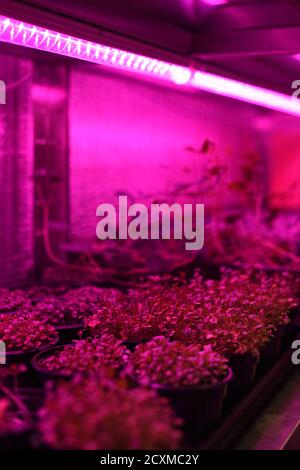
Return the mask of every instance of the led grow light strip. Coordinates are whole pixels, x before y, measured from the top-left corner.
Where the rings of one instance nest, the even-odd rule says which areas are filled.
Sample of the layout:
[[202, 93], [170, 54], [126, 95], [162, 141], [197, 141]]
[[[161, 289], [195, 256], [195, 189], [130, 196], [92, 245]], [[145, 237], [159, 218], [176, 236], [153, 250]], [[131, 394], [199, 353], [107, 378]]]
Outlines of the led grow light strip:
[[114, 48], [91, 42], [42, 28], [5, 17], [0, 16], [0, 41], [58, 54], [64, 56], [113, 67], [145, 75], [170, 81], [177, 84], [182, 84], [188, 82], [191, 77], [191, 72], [188, 68]]
[[283, 112], [297, 116], [300, 116], [300, 101], [292, 97], [266, 89], [213, 74], [196, 70], [191, 80], [191, 85], [203, 90], [249, 103], [266, 107], [267, 108]]
[[186, 85], [220, 95], [294, 115], [300, 116], [300, 102], [296, 99], [286, 95], [206, 72], [198, 71], [193, 71], [189, 68], [170, 63], [141, 55], [110, 47], [73, 37], [6, 17], [0, 15], [0, 41], [44, 51], [120, 69], [129, 71], [134, 73], [167, 81], [180, 85]]

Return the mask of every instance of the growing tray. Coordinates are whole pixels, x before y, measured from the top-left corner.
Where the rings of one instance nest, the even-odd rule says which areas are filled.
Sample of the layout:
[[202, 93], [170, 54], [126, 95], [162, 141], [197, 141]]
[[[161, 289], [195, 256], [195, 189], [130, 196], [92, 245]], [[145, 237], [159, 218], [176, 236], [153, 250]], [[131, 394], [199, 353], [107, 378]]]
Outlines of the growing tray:
[[[250, 387], [242, 391], [230, 392], [226, 398], [222, 415], [220, 419], [213, 428], [206, 432], [205, 436], [193, 435], [192, 440], [187, 442], [188, 446], [192, 449], [207, 450], [212, 450], [233, 449], [237, 441], [242, 437], [245, 430], [264, 407], [273, 394], [278, 388], [294, 368], [291, 359], [292, 352], [291, 345], [292, 341], [296, 339], [300, 339], [300, 330], [299, 311], [297, 317], [293, 320], [294, 325], [285, 339], [284, 339], [281, 351], [278, 357], [272, 361], [265, 363], [263, 367], [259, 365], [255, 380]], [[30, 366], [21, 381], [21, 385], [25, 386], [42, 387], [42, 385], [33, 371]], [[297, 432], [300, 442], [300, 423]]]

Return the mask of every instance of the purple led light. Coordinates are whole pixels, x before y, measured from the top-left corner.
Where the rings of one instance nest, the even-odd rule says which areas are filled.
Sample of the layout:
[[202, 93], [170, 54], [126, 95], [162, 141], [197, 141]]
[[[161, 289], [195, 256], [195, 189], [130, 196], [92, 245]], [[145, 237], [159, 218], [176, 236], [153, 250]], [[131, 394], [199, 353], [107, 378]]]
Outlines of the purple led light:
[[270, 90], [259, 87], [235, 80], [209, 73], [200, 71], [196, 71], [193, 76], [190, 82], [190, 85], [209, 92], [246, 102], [252, 104], [262, 106], [273, 110], [287, 113], [296, 116], [300, 116], [300, 101], [292, 97]]
[[300, 104], [298, 100], [292, 97], [245, 83], [202, 71], [192, 71], [190, 68], [162, 61], [152, 58], [99, 44], [80, 39], [32, 25], [26, 24], [20, 21], [0, 16], [0, 41], [53, 53], [65, 56], [132, 72], [139, 75], [151, 77], [167, 81], [179, 85], [186, 85], [213, 93], [271, 109], [293, 115], [300, 116]]
[[217, 6], [219, 5], [223, 5], [227, 3], [229, 1], [227, 0], [203, 0], [203, 2], [209, 5]]
[[0, 16], [0, 41], [53, 53], [73, 58], [113, 67], [165, 80], [170, 81], [176, 84], [187, 84], [192, 74], [188, 68], [129, 52], [80, 39], [32, 25], [26, 24], [20, 21]]

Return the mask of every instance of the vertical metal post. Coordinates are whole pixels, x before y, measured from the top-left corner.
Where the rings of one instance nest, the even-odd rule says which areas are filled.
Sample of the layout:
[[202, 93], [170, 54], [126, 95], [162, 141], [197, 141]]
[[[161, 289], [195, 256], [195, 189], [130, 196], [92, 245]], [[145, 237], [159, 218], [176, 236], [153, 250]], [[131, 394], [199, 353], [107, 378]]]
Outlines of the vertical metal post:
[[39, 61], [34, 64], [34, 82], [32, 91], [34, 123], [34, 183], [35, 205], [34, 215], [35, 241], [35, 271], [38, 276], [46, 265], [51, 264], [52, 256], [61, 258], [63, 254], [60, 249], [61, 245], [68, 238], [69, 208], [68, 151], [68, 78], [69, 74], [68, 65], [55, 61]]

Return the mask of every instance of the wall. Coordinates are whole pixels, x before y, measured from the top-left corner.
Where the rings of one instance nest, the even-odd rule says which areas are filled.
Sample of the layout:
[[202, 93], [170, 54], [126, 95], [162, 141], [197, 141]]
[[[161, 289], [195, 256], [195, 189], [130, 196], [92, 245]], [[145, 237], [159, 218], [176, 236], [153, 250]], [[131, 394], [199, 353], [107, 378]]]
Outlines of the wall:
[[30, 96], [32, 73], [32, 65], [30, 61], [17, 59], [12, 56], [0, 54], [0, 79], [5, 81], [7, 86], [7, 99], [5, 105], [0, 105], [0, 225], [0, 286], [7, 286], [16, 285], [25, 281], [33, 262], [33, 154], [32, 150], [33, 142], [32, 110]]
[[300, 126], [299, 119], [278, 115], [277, 119], [273, 119], [270, 123], [265, 136], [267, 151], [270, 156], [269, 161], [269, 192], [271, 197], [270, 201], [273, 207], [285, 209], [289, 211], [299, 211], [300, 203]]
[[[206, 154], [187, 151], [186, 147], [191, 146], [197, 149], [201, 148], [204, 140], [209, 139], [215, 143], [214, 157], [219, 163], [228, 166], [228, 174], [232, 175], [236, 170], [244, 153], [256, 147], [250, 123], [251, 115], [251, 108], [228, 99], [215, 97], [207, 94], [184, 92], [147, 83], [118, 75], [112, 75], [98, 68], [86, 68], [74, 68], [71, 73], [70, 86], [70, 171], [71, 205], [71, 232], [73, 239], [84, 237], [94, 240], [96, 221], [95, 213], [97, 205], [103, 202], [115, 202], [118, 194], [129, 194], [135, 202], [162, 200], [168, 194], [175, 202], [179, 195], [179, 189], [185, 183], [196, 183], [185, 191], [184, 198], [192, 197], [196, 185], [201, 180], [203, 169], [210, 157]], [[204, 202], [201, 197], [198, 193], [197, 202]]]
[[[117, 196], [121, 194], [130, 195], [130, 202], [196, 202], [205, 204], [205, 237], [211, 237], [207, 223], [212, 216], [218, 219], [218, 205], [232, 205], [240, 202], [236, 193], [224, 190], [215, 174], [215, 168], [227, 167], [226, 176], [228, 181], [234, 178], [243, 162], [244, 155], [257, 149], [257, 133], [252, 128], [254, 108], [228, 99], [207, 94], [166, 87], [107, 72], [99, 67], [75, 66], [71, 69], [69, 107], [70, 135], [70, 200], [71, 242], [66, 247], [72, 254], [86, 251], [98, 254], [101, 265], [113, 269], [118, 275], [123, 272], [125, 277], [130, 266], [136, 274], [136, 265], [141, 275], [149, 269], [153, 272], [168, 270], [184, 264], [194, 258], [197, 253], [185, 250], [182, 242], [172, 241], [101, 242], [96, 240], [95, 231], [97, 222], [96, 209], [100, 203], [117, 203]], [[213, 142], [208, 153], [202, 143], [207, 140]]]

